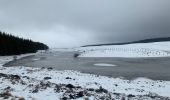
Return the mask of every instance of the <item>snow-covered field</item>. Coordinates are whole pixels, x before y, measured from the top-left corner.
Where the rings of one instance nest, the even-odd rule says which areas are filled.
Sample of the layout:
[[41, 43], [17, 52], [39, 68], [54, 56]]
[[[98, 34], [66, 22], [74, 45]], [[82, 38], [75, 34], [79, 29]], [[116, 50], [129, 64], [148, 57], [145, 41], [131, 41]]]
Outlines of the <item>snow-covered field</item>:
[[156, 42], [154, 43], [138, 43], [134, 44], [118, 45], [102, 46], [95, 46], [85, 47], [77, 48], [78, 51], [80, 51], [80, 56], [78, 57], [169, 57], [170, 55], [170, 42]]
[[126, 80], [118, 78], [114, 78], [102, 76], [99, 76], [91, 74], [86, 74], [75, 71], [58, 71], [54, 70], [51, 68], [35, 68], [19, 66], [11, 67], [3, 67], [2, 65], [7, 62], [12, 60], [14, 58], [10, 56], [6, 57], [0, 57], [0, 100], [4, 99], [13, 100], [25, 100], [23, 99], [30, 100], [65, 100], [69, 99], [86, 100], [110, 100], [114, 98], [116, 100], [139, 100], [137, 99], [144, 100], [170, 100], [170, 82], [168, 81], [155, 81], [148, 79], [143, 78], [139, 78], [135, 80]]

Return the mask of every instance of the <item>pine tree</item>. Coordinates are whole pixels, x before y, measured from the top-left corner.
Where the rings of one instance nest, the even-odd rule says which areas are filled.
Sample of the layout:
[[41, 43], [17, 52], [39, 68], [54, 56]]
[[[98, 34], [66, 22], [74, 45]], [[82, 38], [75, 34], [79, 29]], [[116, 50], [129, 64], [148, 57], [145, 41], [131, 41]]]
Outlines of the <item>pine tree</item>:
[[13, 35], [5, 33], [6, 32], [1, 32], [0, 30], [0, 54], [1, 56], [8, 55], [15, 55], [29, 53], [34, 53], [38, 51], [36, 50], [46, 50], [50, 48], [46, 45], [42, 43], [38, 42], [34, 42], [31, 40], [21, 38], [13, 36]]

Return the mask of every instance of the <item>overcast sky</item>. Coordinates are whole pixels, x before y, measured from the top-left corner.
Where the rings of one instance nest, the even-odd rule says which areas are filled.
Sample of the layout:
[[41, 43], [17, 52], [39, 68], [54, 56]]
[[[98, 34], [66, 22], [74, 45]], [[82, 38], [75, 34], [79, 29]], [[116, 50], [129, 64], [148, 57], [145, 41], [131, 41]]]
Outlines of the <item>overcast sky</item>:
[[35, 41], [39, 41], [47, 44], [51, 47], [72, 47], [89, 44], [104, 43], [122, 42], [148, 38], [155, 37], [170, 37], [170, 0], [0, 0], [0, 30], [11, 33], [18, 36], [31, 39]]

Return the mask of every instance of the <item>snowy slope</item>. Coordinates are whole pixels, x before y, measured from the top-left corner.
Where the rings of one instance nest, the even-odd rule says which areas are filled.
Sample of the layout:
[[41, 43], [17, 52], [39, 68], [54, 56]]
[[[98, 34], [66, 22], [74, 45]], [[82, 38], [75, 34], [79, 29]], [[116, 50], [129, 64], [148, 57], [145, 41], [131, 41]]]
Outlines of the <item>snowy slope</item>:
[[170, 55], [170, 42], [156, 42], [152, 43], [139, 43], [133, 44], [119, 45], [115, 45], [101, 46], [97, 46], [83, 47], [76, 49], [81, 53], [79, 57], [169, 57]]

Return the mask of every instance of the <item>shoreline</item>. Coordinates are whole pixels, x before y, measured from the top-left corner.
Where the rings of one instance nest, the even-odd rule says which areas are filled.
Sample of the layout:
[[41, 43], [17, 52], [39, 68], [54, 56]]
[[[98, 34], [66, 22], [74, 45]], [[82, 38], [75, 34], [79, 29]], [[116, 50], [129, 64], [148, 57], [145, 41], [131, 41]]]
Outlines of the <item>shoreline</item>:
[[[3, 81], [0, 85], [1, 89], [0, 94], [4, 93], [8, 90], [12, 95], [13, 96], [22, 97], [29, 100], [30, 98], [34, 98], [37, 100], [43, 100], [57, 98], [61, 99], [62, 98], [71, 98], [80, 99], [88, 98], [92, 100], [95, 98], [115, 98], [117, 97], [121, 99], [123, 98], [132, 100], [136, 98], [136, 99], [143, 98], [153, 99], [153, 95], [155, 99], [170, 100], [170, 96], [167, 92], [169, 91], [170, 87], [170, 81], [155, 81], [148, 79], [142, 78], [134, 80], [126, 80], [118, 78], [109, 78], [109, 77], [91, 74], [87, 74], [81, 73], [77, 71], [73, 71], [69, 70], [61, 71], [52, 70], [52, 68], [34, 68], [21, 66], [9, 67], [2, 67], [1, 65], [0, 69], [1, 73], [0, 80]], [[17, 75], [18, 79], [13, 79], [12, 75]], [[58, 88], [58, 92], [56, 92], [56, 86], [60, 86]], [[44, 93], [45, 93], [44, 97], [42, 97], [43, 92]], [[9, 76], [7, 77], [3, 77], [2, 74], [5, 76]], [[10, 87], [10, 90], [5, 88]], [[68, 93], [67, 92], [71, 90], [73, 91]], [[33, 84], [33, 86], [29, 87], [31, 84]], [[14, 82], [16, 84], [11, 84]]]

